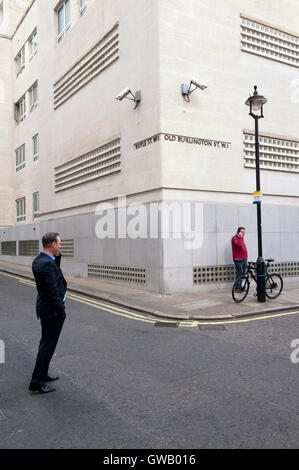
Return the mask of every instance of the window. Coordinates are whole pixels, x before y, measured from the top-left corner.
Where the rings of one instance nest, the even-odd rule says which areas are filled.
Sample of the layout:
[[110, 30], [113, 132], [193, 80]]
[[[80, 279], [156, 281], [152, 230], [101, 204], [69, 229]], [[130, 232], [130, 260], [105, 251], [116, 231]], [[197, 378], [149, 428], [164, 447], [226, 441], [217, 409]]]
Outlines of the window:
[[15, 59], [16, 65], [16, 70], [17, 76], [20, 74], [25, 67], [25, 47], [24, 45], [18, 54]]
[[40, 217], [39, 210], [39, 192], [37, 192], [33, 194], [33, 219], [36, 219]]
[[62, 4], [57, 11], [58, 21], [58, 42], [60, 42], [64, 37], [66, 35], [70, 28], [70, 0], [65, 0]]
[[35, 162], [39, 160], [39, 136], [38, 134], [34, 136], [32, 140], [33, 140], [33, 161]]
[[28, 44], [29, 42], [29, 58], [31, 59], [37, 51], [37, 31], [35, 31], [31, 36], [29, 39]]
[[30, 110], [32, 111], [34, 107], [36, 107], [38, 103], [38, 86], [37, 82], [29, 89], [30, 97]]
[[87, 0], [80, 0], [80, 12], [82, 16], [86, 11], [87, 7]]
[[25, 197], [17, 200], [16, 201], [16, 210], [17, 222], [25, 221], [26, 219], [26, 206]]
[[25, 95], [16, 103], [15, 104], [15, 119], [18, 123], [26, 118], [26, 102]]
[[26, 165], [25, 160], [25, 144], [24, 144], [15, 151], [16, 159], [16, 172], [20, 171], [21, 169], [25, 168]]

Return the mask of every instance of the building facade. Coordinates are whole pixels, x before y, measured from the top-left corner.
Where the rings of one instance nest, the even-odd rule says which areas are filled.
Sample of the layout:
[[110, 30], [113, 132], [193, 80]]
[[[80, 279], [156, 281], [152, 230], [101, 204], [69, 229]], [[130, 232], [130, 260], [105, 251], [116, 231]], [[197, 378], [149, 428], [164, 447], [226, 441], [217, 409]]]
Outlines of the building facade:
[[[284, 10], [279, 2], [249, 0], [228, 2], [196, 0], [114, 0], [14, 1], [0, 0], [0, 120], [1, 124], [0, 161], [0, 223], [1, 259], [29, 266], [41, 247], [41, 235], [48, 231], [58, 231], [61, 237], [65, 272], [79, 276], [97, 278], [163, 293], [192, 292], [231, 281], [234, 276], [230, 240], [239, 225], [246, 227], [246, 240], [250, 259], [257, 259], [256, 211], [252, 194], [255, 189], [254, 124], [244, 103], [255, 86], [268, 100], [260, 126], [263, 239], [264, 257], [275, 257], [277, 269], [286, 277], [299, 277], [299, 81], [299, 33], [296, 0], [286, 0]], [[191, 85], [191, 94], [182, 96], [182, 84], [187, 88], [194, 77], [206, 86]], [[114, 98], [127, 87], [132, 91], [121, 101]], [[134, 100], [140, 90], [141, 102]]]

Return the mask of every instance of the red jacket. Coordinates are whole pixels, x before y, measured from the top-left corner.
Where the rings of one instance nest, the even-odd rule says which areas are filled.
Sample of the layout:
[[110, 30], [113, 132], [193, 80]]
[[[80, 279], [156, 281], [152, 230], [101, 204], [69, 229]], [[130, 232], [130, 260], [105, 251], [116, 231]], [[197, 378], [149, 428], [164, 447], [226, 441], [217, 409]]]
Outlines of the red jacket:
[[233, 260], [238, 259], [248, 260], [247, 259], [248, 255], [246, 245], [244, 239], [236, 234], [236, 235], [233, 236], [231, 241], [232, 245]]

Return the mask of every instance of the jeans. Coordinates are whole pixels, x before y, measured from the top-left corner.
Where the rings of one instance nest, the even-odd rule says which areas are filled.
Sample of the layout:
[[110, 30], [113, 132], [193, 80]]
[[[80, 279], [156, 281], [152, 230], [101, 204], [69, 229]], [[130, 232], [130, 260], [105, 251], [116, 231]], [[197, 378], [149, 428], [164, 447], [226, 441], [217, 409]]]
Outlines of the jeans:
[[[244, 274], [246, 270], [247, 264], [247, 260], [242, 260], [240, 261], [234, 260], [236, 271], [236, 280]], [[241, 281], [237, 283], [237, 288], [240, 288], [241, 284]]]

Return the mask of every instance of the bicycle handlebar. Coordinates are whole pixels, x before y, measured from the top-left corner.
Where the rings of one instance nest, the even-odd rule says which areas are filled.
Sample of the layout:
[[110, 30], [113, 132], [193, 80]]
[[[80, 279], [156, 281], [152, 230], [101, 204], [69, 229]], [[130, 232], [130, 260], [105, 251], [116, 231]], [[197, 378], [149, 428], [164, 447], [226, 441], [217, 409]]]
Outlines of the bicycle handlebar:
[[[249, 260], [248, 264], [249, 268], [251, 268], [256, 269], [257, 265], [257, 263], [255, 262], [250, 262]], [[265, 259], [264, 261], [265, 261], [267, 266], [269, 265], [267, 264], [271, 264], [269, 263], [276, 261], [273, 259]]]

